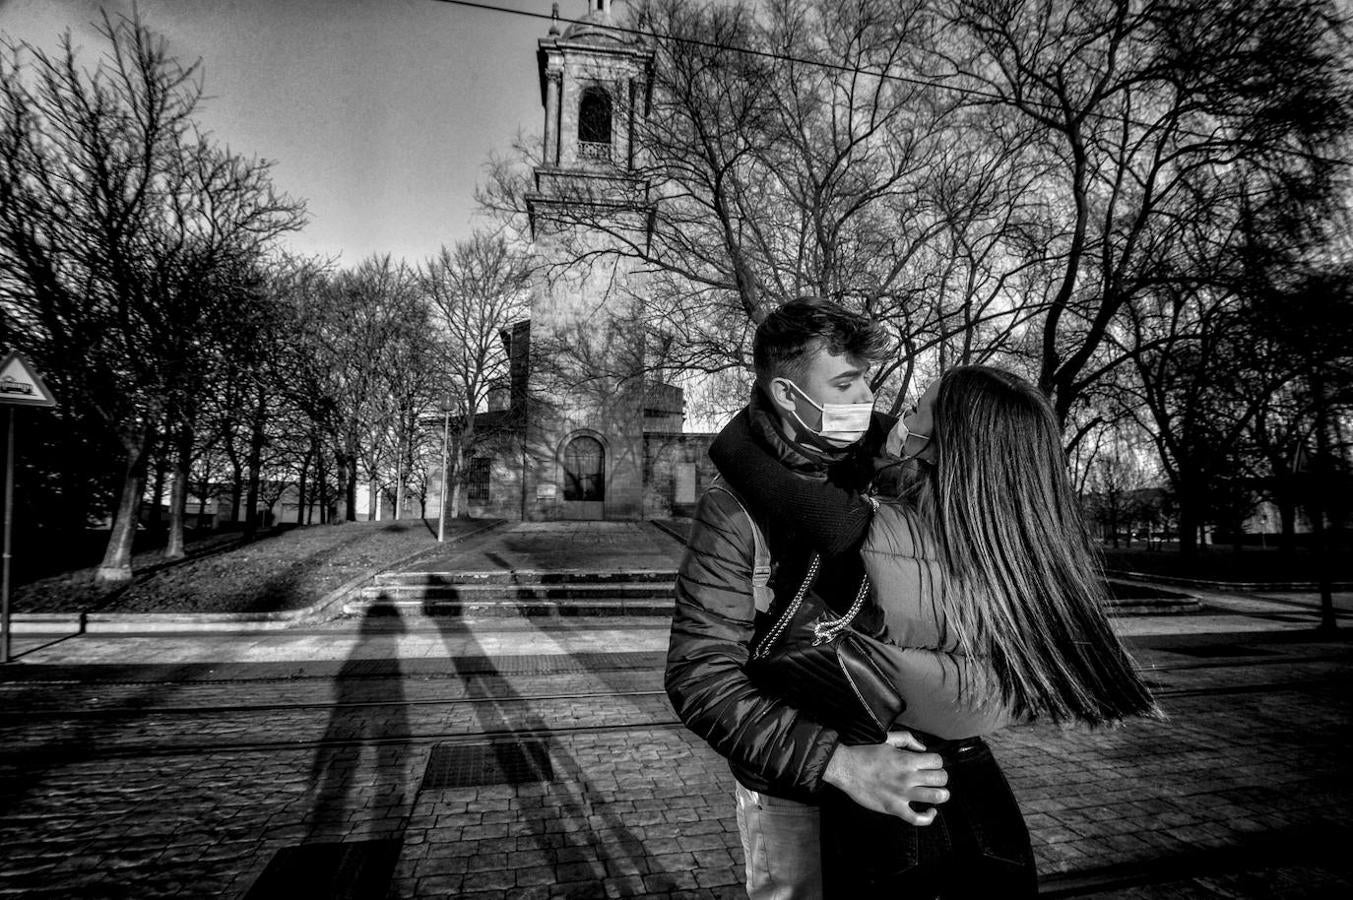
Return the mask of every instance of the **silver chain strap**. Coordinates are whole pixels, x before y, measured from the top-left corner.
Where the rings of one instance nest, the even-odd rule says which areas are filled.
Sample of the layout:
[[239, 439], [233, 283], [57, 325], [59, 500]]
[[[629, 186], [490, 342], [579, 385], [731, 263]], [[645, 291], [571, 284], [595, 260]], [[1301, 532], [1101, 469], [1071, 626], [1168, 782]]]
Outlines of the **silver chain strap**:
[[820, 564], [820, 555], [815, 553], [812, 557], [805, 577], [798, 591], [776, 624], [755, 649], [753, 655], [754, 659], [763, 659], [769, 652], [788, 626], [817, 575]]
[[835, 620], [820, 622], [814, 626], [814, 636], [813, 645], [817, 646], [834, 638], [850, 624], [860, 611], [868, 594], [870, 583], [867, 575], [863, 577], [852, 606], [845, 615]]
[[[814, 552], [801, 586], [773, 628], [754, 649], [753, 658], [758, 660], [766, 657], [792, 621], [808, 590], [814, 582], [820, 568], [821, 556]], [[848, 626], [859, 613], [868, 594], [870, 584], [867, 574], [862, 580], [853, 603], [845, 615], [836, 619], [817, 623], [814, 627], [814, 646], [831, 640]]]

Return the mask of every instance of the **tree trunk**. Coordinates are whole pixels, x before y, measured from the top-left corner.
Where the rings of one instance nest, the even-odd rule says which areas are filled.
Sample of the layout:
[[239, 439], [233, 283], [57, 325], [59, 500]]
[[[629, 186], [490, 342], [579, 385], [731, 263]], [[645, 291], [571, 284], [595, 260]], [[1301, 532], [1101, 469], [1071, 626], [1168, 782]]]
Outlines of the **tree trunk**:
[[449, 489], [448, 518], [453, 519], [459, 518], [460, 513], [461, 494], [460, 485], [464, 462], [463, 444], [458, 443], [450, 458], [447, 485]]
[[1198, 537], [1201, 520], [1194, 498], [1186, 492], [1179, 492], [1179, 543], [1181, 553], [1187, 556], [1196, 555], [1199, 549]]
[[297, 517], [296, 521], [298, 525], [304, 524], [307, 511], [307, 478], [312, 457], [313, 449], [307, 451], [306, 455], [303, 460], [299, 475], [297, 499]]
[[231, 517], [230, 522], [238, 522], [242, 519], [240, 515], [243, 501], [244, 475], [244, 468], [242, 463], [232, 457]]
[[[318, 457], [317, 464], [318, 492], [320, 524], [327, 524], [329, 503], [327, 473], [322, 452]], [[313, 520], [313, 513], [311, 519]]]
[[149, 531], [158, 535], [163, 529], [163, 504], [165, 493], [165, 483], [170, 464], [168, 459], [162, 457], [156, 460], [155, 475], [151, 496], [153, 504], [149, 512], [147, 527]]
[[[201, 528], [204, 520], [206, 504], [212, 498], [209, 496], [210, 486], [208, 482], [204, 480], [200, 486], [202, 491], [196, 495], [198, 499], [198, 511], [196, 523], [196, 527]], [[215, 529], [217, 515], [217, 511], [214, 511], [212, 517], [212, 529]]]
[[250, 449], [248, 461], [248, 481], [246, 511], [246, 522], [244, 536], [246, 540], [252, 540], [257, 534], [259, 522], [258, 504], [261, 473], [262, 452], [265, 441], [265, 423], [266, 401], [260, 390], [251, 427]]
[[129, 581], [132, 577], [131, 559], [147, 472], [149, 438], [141, 433], [127, 443], [127, 463], [119, 505], [113, 523], [104, 557], [95, 574], [96, 583], [115, 583]]
[[165, 555], [166, 559], [181, 559], [186, 555], [185, 538], [185, 523], [192, 438], [192, 431], [185, 426], [180, 431], [174, 450], [173, 467], [173, 477], [170, 499], [170, 525]]
[[358, 471], [358, 457], [355, 451], [356, 444], [354, 440], [341, 465], [340, 474], [344, 481], [341, 492], [342, 497], [345, 507], [343, 518], [346, 521], [356, 522], [357, 475]]
[[73, 535], [82, 535], [86, 528], [91, 499], [89, 487], [87, 450], [82, 447], [78, 454], [71, 449], [78, 444], [73, 438], [79, 434], [77, 419], [67, 406], [62, 406], [57, 408], [60, 414], [60, 430], [68, 439], [61, 442], [60, 463], [59, 502], [61, 529]]
[[1337, 632], [1337, 619], [1333, 603], [1333, 588], [1330, 568], [1331, 550], [1329, 530], [1326, 521], [1326, 513], [1329, 508], [1328, 495], [1331, 488], [1329, 476], [1333, 469], [1333, 450], [1329, 436], [1329, 415], [1323, 374], [1317, 368], [1309, 375], [1311, 391], [1315, 404], [1315, 427], [1316, 453], [1312, 470], [1313, 493], [1312, 526], [1316, 558], [1315, 572], [1319, 589], [1321, 617], [1319, 631], [1329, 634]]
[[1296, 525], [1297, 503], [1292, 497], [1284, 497], [1277, 502], [1280, 518], [1280, 529], [1279, 546], [1280, 552], [1290, 555], [1294, 552], [1296, 541]]

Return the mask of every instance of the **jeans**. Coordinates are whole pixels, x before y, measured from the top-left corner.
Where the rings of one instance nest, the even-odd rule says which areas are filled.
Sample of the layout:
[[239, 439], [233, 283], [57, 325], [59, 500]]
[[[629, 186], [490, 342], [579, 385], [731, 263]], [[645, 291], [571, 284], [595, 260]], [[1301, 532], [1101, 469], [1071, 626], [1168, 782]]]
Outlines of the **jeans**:
[[820, 814], [817, 806], [754, 792], [738, 784], [735, 793], [737, 820], [746, 861], [746, 886], [749, 900], [823, 900], [820, 841]]

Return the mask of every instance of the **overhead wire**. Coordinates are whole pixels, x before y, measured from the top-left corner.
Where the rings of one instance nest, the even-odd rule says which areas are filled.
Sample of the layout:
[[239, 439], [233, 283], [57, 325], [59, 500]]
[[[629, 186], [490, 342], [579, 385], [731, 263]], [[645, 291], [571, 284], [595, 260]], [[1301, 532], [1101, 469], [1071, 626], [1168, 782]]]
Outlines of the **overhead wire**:
[[[699, 38], [658, 33], [616, 24], [607, 24], [608, 30], [654, 40], [685, 44], [704, 48], [779, 61], [790, 62], [852, 74], [871, 76], [926, 87], [941, 87], [994, 100], [1008, 99], [997, 93], [942, 84], [924, 79], [888, 72], [777, 52], [717, 43]], [[512, 9], [468, 0], [434, 0], [442, 3], [571, 24], [592, 24], [585, 20]]]
[[[612, 23], [605, 26], [609, 30], [652, 40], [686, 44], [714, 50], [822, 68], [846, 73], [880, 78], [921, 87], [936, 88], [1000, 103], [1010, 103], [1011, 98], [1003, 94], [950, 83], [855, 66], [753, 48], [722, 44], [694, 37], [670, 35]], [[588, 25], [590, 21], [562, 16], [553, 11], [549, 14], [509, 8], [470, 0], [433, 0], [438, 3], [569, 24]], [[1312, 152], [1301, 153], [1305, 159], [1345, 166], [1353, 165], [1350, 160], [1328, 157]], [[1091, 110], [1086, 112], [1087, 116], [1122, 124], [1124, 118]], [[1050, 112], [1061, 112], [1060, 106], [1027, 99], [1023, 103], [1029, 106], [1040, 107]], [[1179, 128], [1178, 133], [1202, 140], [1214, 140], [1216, 136]], [[1139, 128], [1154, 129], [1159, 125], [1128, 118], [1127, 123]]]

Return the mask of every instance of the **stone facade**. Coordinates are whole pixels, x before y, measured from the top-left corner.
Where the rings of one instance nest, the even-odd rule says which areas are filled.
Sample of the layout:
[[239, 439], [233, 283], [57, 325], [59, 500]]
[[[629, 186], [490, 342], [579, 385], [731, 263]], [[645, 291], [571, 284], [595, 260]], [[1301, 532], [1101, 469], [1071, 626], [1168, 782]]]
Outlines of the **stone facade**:
[[[556, 24], [537, 47], [545, 121], [542, 162], [534, 172], [535, 189], [527, 198], [539, 275], [533, 287], [529, 323], [517, 323], [505, 335], [511, 355], [511, 410], [517, 428], [478, 452], [490, 460], [488, 494], [466, 502], [470, 514], [525, 519], [639, 519], [688, 513], [711, 474], [705, 450], [710, 436], [683, 435], [684, 398], [680, 390], [655, 378], [645, 364], [645, 335], [641, 326], [644, 279], [622, 256], [606, 253], [608, 240], [641, 241], [648, 222], [648, 187], [635, 171], [633, 130], [648, 109], [654, 52], [639, 40], [612, 27], [610, 0], [591, 0], [585, 18], [561, 32]], [[592, 261], [582, 265], [558, 265], [582, 254]]]
[[645, 436], [644, 518], [667, 518], [693, 515], [695, 504], [701, 494], [718, 473], [708, 455], [708, 449], [714, 434], [647, 432]]

